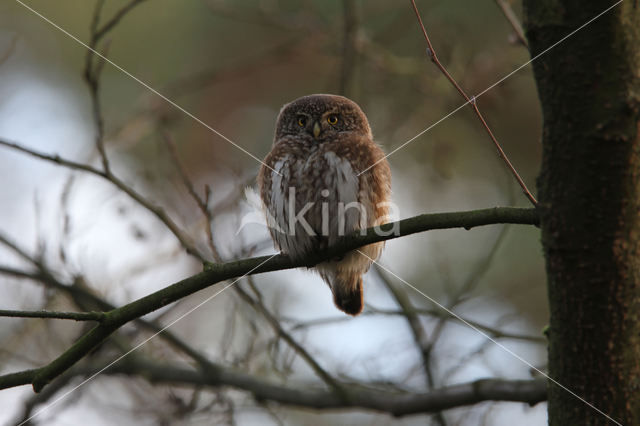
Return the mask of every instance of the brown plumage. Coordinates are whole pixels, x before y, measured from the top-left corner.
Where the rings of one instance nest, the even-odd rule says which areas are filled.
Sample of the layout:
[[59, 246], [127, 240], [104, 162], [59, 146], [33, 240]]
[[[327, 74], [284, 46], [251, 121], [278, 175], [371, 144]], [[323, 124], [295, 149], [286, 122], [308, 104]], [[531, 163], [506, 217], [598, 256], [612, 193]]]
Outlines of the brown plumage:
[[[367, 118], [357, 104], [344, 97], [333, 95], [311, 95], [297, 99], [283, 107], [278, 117], [272, 150], [265, 159], [258, 176], [258, 183], [271, 235], [277, 248], [295, 258], [300, 258], [311, 252], [334, 244], [341, 236], [386, 222], [388, 211], [391, 173], [381, 148], [374, 142]], [[340, 259], [324, 262], [315, 267], [332, 291], [336, 307], [351, 315], [358, 315], [363, 309], [363, 275], [382, 252], [385, 243], [375, 243], [359, 249], [366, 255], [353, 251], [346, 254]], [[372, 168], [360, 174], [374, 164]]]

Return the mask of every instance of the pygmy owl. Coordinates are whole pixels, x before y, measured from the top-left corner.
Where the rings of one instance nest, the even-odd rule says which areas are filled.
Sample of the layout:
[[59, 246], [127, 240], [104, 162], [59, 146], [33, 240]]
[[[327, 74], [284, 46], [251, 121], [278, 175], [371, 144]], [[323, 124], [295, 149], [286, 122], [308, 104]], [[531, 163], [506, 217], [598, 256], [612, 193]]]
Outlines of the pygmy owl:
[[[302, 97], [284, 106], [278, 116], [272, 149], [265, 159], [258, 176], [258, 183], [271, 235], [278, 249], [297, 260], [310, 252], [323, 249], [333, 244], [341, 237], [385, 222], [388, 211], [391, 186], [390, 168], [380, 147], [374, 142], [367, 118], [356, 103], [342, 96], [320, 94]], [[385, 243], [381, 242], [360, 248], [361, 253], [352, 250], [340, 258], [318, 264], [315, 268], [331, 289], [336, 307], [349, 314], [355, 316], [363, 310], [363, 275], [381, 254]]]

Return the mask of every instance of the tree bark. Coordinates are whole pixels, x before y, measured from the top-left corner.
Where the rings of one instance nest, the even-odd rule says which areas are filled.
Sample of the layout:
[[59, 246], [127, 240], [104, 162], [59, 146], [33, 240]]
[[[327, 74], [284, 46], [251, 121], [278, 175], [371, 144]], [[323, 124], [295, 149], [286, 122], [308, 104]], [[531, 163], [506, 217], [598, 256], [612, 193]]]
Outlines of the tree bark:
[[[636, 0], [625, 0], [532, 63], [544, 117], [542, 167], [538, 182], [543, 247], [545, 252], [551, 317], [549, 329], [549, 375], [617, 422], [627, 425], [640, 425], [640, 109], [640, 6]], [[523, 0], [523, 15], [532, 58], [615, 3], [615, 0]], [[569, 392], [550, 382], [548, 405], [550, 425], [578, 425], [615, 424], [611, 420]]]

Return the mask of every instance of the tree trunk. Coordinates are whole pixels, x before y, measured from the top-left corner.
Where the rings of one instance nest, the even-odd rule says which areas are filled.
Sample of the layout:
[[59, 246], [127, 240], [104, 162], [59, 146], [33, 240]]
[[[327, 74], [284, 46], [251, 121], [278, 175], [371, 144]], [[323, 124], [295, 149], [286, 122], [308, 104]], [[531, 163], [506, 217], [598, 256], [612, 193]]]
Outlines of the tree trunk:
[[[551, 317], [549, 329], [549, 376], [616, 421], [625, 425], [640, 425], [640, 104], [640, 5], [637, 0], [625, 0], [532, 63], [544, 117], [542, 167], [538, 182], [543, 247], [545, 252]], [[532, 58], [614, 4], [615, 0], [602, 1], [556, 0], [522, 0], [526, 30]], [[550, 382], [548, 405], [550, 425], [578, 425], [615, 424], [611, 420], [569, 392]]]

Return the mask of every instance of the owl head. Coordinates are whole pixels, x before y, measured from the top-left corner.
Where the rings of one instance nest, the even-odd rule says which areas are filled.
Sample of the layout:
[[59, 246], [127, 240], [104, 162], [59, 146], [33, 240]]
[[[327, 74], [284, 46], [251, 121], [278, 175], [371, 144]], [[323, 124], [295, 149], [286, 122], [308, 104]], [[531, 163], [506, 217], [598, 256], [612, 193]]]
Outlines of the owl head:
[[286, 136], [302, 137], [306, 140], [311, 140], [319, 142], [335, 138], [339, 133], [352, 132], [367, 135], [371, 140], [372, 136], [367, 118], [359, 106], [354, 102], [342, 96], [325, 94], [316, 94], [299, 98], [283, 106], [277, 119], [275, 137], [275, 142]]

